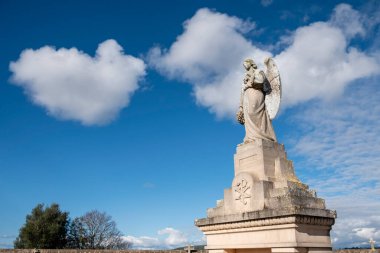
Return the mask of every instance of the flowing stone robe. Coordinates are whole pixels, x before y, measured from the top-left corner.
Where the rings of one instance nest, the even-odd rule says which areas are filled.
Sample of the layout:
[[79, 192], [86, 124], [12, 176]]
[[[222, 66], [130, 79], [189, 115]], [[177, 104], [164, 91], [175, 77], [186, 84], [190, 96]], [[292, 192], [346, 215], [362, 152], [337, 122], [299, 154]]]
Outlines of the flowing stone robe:
[[244, 139], [244, 143], [252, 141], [258, 138], [267, 140], [276, 141], [276, 138], [273, 127], [265, 106], [265, 95], [263, 89], [264, 83], [266, 78], [264, 72], [257, 69], [253, 69], [252, 67], [247, 71], [242, 88], [241, 101], [241, 105], [243, 108], [245, 127], [246, 134]]

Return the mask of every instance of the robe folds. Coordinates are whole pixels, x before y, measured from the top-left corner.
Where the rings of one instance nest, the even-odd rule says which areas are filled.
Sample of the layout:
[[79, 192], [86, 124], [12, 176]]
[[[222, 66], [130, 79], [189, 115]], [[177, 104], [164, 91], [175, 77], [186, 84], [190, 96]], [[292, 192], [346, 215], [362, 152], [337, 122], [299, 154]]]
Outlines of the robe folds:
[[276, 136], [272, 124], [265, 106], [265, 95], [263, 91], [263, 84], [265, 80], [265, 74], [261, 71], [252, 71], [252, 68], [248, 73], [248, 78], [242, 88], [242, 94], [241, 99], [244, 115], [244, 122], [246, 133], [244, 140], [244, 142], [249, 142], [254, 140], [258, 138], [267, 140], [276, 141]]

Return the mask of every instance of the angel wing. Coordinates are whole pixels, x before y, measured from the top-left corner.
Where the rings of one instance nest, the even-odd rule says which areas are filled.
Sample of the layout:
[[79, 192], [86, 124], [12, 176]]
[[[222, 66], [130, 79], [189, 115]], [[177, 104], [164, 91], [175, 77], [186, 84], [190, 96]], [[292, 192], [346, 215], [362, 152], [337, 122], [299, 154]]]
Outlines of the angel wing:
[[270, 119], [274, 119], [279, 111], [282, 93], [280, 74], [278, 69], [277, 66], [272, 58], [266, 58], [264, 62], [266, 66], [266, 70], [265, 74], [268, 81], [270, 85], [270, 91], [265, 97], [265, 105], [270, 118]]

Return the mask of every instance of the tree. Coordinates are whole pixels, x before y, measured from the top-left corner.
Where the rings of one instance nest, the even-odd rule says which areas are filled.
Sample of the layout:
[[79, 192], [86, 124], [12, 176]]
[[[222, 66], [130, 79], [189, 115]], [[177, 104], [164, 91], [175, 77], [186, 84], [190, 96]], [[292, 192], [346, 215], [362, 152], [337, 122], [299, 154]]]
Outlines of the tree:
[[104, 212], [102, 213], [96, 210], [87, 212], [88, 213], [78, 218], [76, 218], [70, 223], [68, 235], [68, 240], [67, 247], [71, 248], [94, 249], [124, 249], [128, 248], [132, 245], [124, 240], [123, 240], [121, 232], [117, 229], [116, 224], [112, 219], [112, 217], [108, 215]]
[[70, 222], [69, 225], [67, 235], [67, 242], [66, 246], [67, 248], [76, 249], [80, 249], [84, 244], [85, 246], [85, 241], [83, 227], [82, 223], [81, 223], [79, 218], [76, 218]]
[[44, 208], [44, 204], [39, 204], [32, 210], [31, 214], [26, 216], [26, 222], [20, 229], [19, 235], [16, 239], [14, 243], [14, 248], [30, 248], [49, 249], [64, 248], [66, 244], [66, 237], [68, 221], [68, 213], [60, 211], [58, 204], [54, 203], [49, 207]]

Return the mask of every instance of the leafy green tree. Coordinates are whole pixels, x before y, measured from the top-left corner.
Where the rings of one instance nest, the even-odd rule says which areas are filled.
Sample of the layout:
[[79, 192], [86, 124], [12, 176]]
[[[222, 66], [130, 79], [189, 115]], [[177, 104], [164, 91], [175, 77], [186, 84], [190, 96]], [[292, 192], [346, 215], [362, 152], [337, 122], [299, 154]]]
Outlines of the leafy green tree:
[[27, 215], [25, 224], [20, 229], [19, 234], [14, 243], [14, 248], [28, 248], [51, 249], [65, 248], [66, 243], [68, 220], [68, 212], [62, 212], [59, 208], [58, 204], [53, 203], [50, 207], [45, 208], [43, 204], [39, 204], [32, 210], [31, 214]]

